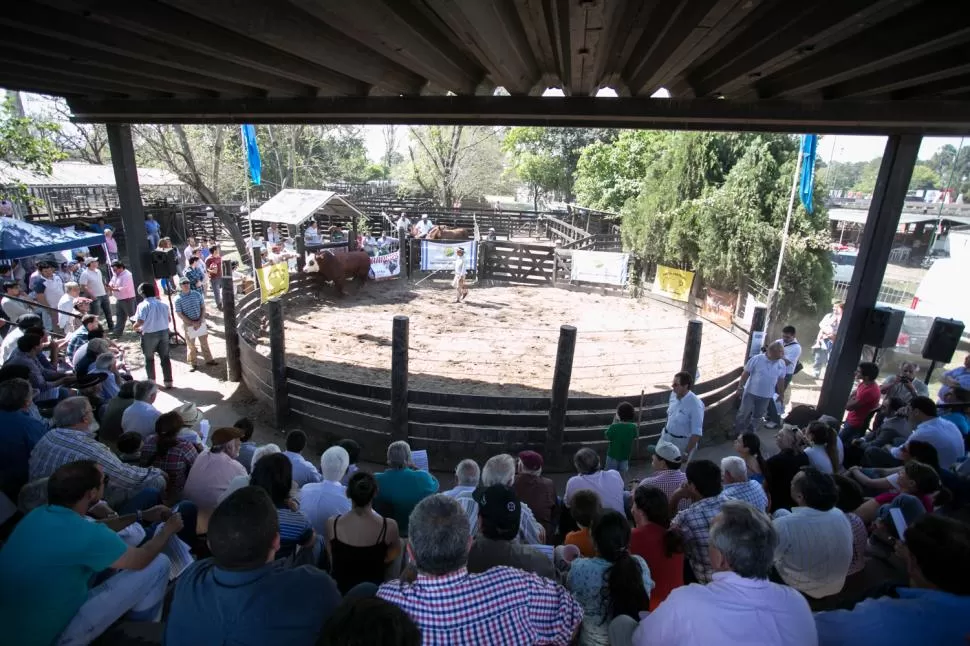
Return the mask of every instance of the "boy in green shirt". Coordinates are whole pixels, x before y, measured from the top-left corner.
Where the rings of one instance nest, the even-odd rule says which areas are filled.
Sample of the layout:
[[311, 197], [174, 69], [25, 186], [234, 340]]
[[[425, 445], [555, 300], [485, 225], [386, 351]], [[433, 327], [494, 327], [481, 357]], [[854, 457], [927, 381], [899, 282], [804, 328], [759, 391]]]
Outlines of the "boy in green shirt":
[[632, 452], [634, 442], [638, 435], [638, 429], [635, 417], [635, 409], [629, 402], [622, 402], [618, 407], [613, 422], [606, 431], [605, 435], [609, 442], [605, 466], [606, 470], [617, 470], [625, 481], [626, 475], [629, 470], [629, 462]]

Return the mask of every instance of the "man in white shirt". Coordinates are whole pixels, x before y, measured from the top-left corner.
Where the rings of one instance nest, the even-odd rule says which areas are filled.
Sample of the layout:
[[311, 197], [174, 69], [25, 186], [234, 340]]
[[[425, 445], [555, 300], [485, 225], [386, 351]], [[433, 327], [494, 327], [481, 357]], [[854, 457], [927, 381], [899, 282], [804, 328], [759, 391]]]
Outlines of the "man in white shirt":
[[798, 366], [802, 351], [802, 347], [796, 337], [796, 330], [794, 326], [788, 325], [782, 329], [782, 337], [775, 342], [782, 342], [786, 369], [784, 392], [777, 398], [777, 406], [769, 405], [767, 411], [767, 428], [777, 428], [781, 423], [781, 418], [784, 413], [785, 405], [785, 396]]
[[804, 467], [794, 478], [791, 485], [792, 498], [797, 506], [790, 511], [783, 509], [774, 512], [774, 525], [779, 538], [774, 560], [777, 573], [785, 583], [814, 600], [839, 593], [844, 585], [853, 554], [853, 537], [851, 525], [845, 514], [835, 506], [840, 492], [833, 477], [813, 467]]
[[[30, 286], [35, 295], [35, 299], [38, 303], [47, 307], [56, 309], [59, 301], [64, 292], [64, 285], [62, 279], [57, 275], [55, 265], [51, 263], [42, 263], [37, 266], [39, 274], [31, 279]], [[56, 315], [45, 309], [41, 309], [41, 315], [43, 319], [45, 328], [53, 331], [56, 324]]]
[[700, 644], [743, 644], [747, 646], [816, 646], [818, 642], [815, 622], [805, 598], [794, 589], [768, 581], [772, 559], [778, 537], [768, 516], [740, 501], [731, 501], [723, 504], [710, 526], [710, 554], [714, 572], [712, 581], [705, 585], [695, 583], [674, 589], [663, 603], [638, 623], [628, 616], [618, 616], [610, 624], [610, 643], [614, 646], [694, 646]]
[[406, 233], [410, 233], [411, 223], [407, 217], [405, 211], [402, 210], [398, 218], [395, 223], [395, 227], [398, 232], [403, 231]]
[[89, 258], [86, 262], [87, 268], [82, 272], [78, 283], [91, 299], [90, 311], [93, 315], [98, 315], [103, 312], [108, 329], [114, 329], [114, 323], [104, 278], [99, 269], [99, 261], [94, 258]]
[[705, 407], [702, 401], [691, 389], [694, 382], [694, 377], [687, 372], [679, 372], [674, 376], [667, 414], [667, 420], [657, 444], [667, 443], [675, 445], [678, 449], [683, 463], [687, 463], [703, 435], [703, 426]]
[[307, 245], [318, 245], [322, 244], [322, 239], [315, 221], [311, 221], [304, 233], [304, 238]]
[[914, 398], [910, 403], [909, 421], [913, 431], [904, 445], [887, 450], [882, 447], [872, 447], [866, 450], [863, 462], [865, 466], [880, 467], [891, 467], [901, 465], [907, 454], [907, 446], [910, 441], [917, 440], [931, 444], [936, 449], [940, 467], [947, 469], [953, 466], [966, 452], [962, 434], [957, 426], [950, 421], [939, 417], [936, 403], [929, 397], [920, 396]]
[[146, 438], [155, 432], [155, 423], [162, 413], [153, 405], [157, 397], [158, 389], [156, 382], [147, 380], [135, 382], [134, 393], [134, 402], [125, 409], [121, 421], [122, 433], [134, 432]]
[[71, 315], [75, 309], [75, 299], [80, 296], [80, 287], [78, 283], [72, 281], [65, 284], [65, 293], [60, 299], [57, 304], [57, 308], [59, 311], [57, 324], [63, 330], [67, 330], [71, 323], [70, 319], [75, 318]]
[[827, 363], [841, 320], [842, 314], [842, 303], [835, 301], [831, 312], [825, 315], [819, 324], [819, 332], [815, 343], [812, 347], [813, 353], [813, 370], [815, 378], [819, 377], [822, 369]]
[[312, 463], [303, 458], [301, 452], [305, 449], [307, 442], [306, 434], [298, 429], [289, 433], [286, 438], [284, 455], [292, 462], [292, 479], [300, 487], [312, 483], [320, 483], [322, 478], [320, 474]]
[[451, 497], [457, 497], [464, 494], [471, 495], [479, 485], [480, 479], [480, 469], [477, 463], [471, 459], [465, 459], [459, 462], [455, 470], [456, 486], [450, 490], [441, 493]]
[[416, 225], [418, 237], [424, 238], [433, 227], [433, 226], [428, 218], [427, 214], [422, 214], [421, 218]]
[[320, 465], [323, 478], [321, 482], [305, 484], [300, 491], [300, 510], [305, 513], [314, 529], [321, 536], [325, 536], [327, 520], [331, 517], [347, 513], [351, 510], [351, 502], [341, 481], [349, 466], [349, 453], [341, 446], [332, 446], [325, 451], [321, 457]]
[[783, 344], [776, 341], [768, 346], [766, 353], [755, 355], [746, 364], [739, 381], [738, 392], [741, 397], [741, 405], [736, 417], [734, 430], [736, 438], [746, 432], [756, 432], [756, 426], [765, 415], [768, 407], [777, 393], [780, 397], [784, 391], [785, 369]]

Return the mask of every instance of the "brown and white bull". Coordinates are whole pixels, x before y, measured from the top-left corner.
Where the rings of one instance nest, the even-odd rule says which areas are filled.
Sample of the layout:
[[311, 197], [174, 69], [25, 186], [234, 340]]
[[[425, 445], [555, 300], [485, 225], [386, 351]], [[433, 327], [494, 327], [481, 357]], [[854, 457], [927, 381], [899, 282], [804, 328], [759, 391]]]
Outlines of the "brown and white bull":
[[371, 260], [367, 253], [359, 251], [340, 253], [334, 253], [329, 250], [322, 250], [308, 260], [304, 268], [305, 273], [318, 273], [323, 280], [332, 281], [339, 296], [344, 294], [344, 284], [347, 279], [356, 278], [362, 286], [370, 276]]

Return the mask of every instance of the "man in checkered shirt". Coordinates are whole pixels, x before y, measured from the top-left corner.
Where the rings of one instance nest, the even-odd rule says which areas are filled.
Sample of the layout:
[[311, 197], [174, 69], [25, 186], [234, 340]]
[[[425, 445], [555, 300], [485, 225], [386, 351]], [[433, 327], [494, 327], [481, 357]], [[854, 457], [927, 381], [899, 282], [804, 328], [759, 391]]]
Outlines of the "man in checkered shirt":
[[671, 523], [671, 528], [680, 531], [685, 543], [685, 552], [697, 582], [706, 584], [712, 582], [713, 570], [708, 549], [710, 538], [710, 524], [721, 509], [722, 475], [718, 465], [708, 460], [697, 460], [688, 464], [686, 471], [687, 482], [678, 490], [670, 500], [671, 508], [675, 508], [683, 498], [693, 501], [687, 509], [678, 513]]
[[196, 361], [197, 355], [196, 341], [197, 339], [207, 366], [208, 365], [215, 365], [209, 346], [207, 329], [205, 323], [205, 304], [202, 292], [192, 289], [189, 277], [183, 277], [180, 282], [181, 293], [175, 300], [174, 307], [183, 324], [187, 348], [187, 361], [190, 365], [190, 371], [197, 371]]
[[757, 481], [749, 480], [746, 465], [743, 459], [737, 456], [730, 456], [722, 459], [721, 465], [723, 488], [720, 497], [722, 501], [731, 500], [739, 500], [747, 503], [760, 511], [767, 512], [768, 498], [762, 485]]
[[[667, 442], [660, 442], [652, 449], [651, 464], [653, 471], [651, 475], [639, 482], [638, 486], [649, 486], [658, 488], [663, 491], [669, 501], [677, 490], [686, 482], [686, 476], [681, 469], [682, 455], [678, 447], [674, 444]], [[688, 498], [682, 498], [676, 511], [682, 511], [689, 506]]]
[[583, 613], [580, 605], [563, 587], [547, 579], [511, 567], [496, 567], [480, 574], [469, 574], [466, 569], [470, 538], [468, 521], [461, 507], [453, 498], [439, 494], [423, 499], [411, 513], [408, 551], [416, 567], [417, 575], [385, 583], [378, 589], [377, 596], [397, 605], [407, 613], [420, 629], [424, 646], [471, 644], [522, 646], [530, 644], [566, 645], [571, 643], [582, 621]]

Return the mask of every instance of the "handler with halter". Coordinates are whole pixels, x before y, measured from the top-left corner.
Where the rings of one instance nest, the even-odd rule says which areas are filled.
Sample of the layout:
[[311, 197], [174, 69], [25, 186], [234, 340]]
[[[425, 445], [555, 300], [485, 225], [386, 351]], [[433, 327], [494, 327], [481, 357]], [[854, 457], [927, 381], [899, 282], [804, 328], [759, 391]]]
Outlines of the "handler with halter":
[[464, 248], [458, 247], [456, 251], [456, 256], [454, 266], [454, 271], [453, 286], [456, 288], [457, 294], [455, 303], [461, 302], [468, 294], [468, 290], [465, 284], [466, 268], [464, 254]]

